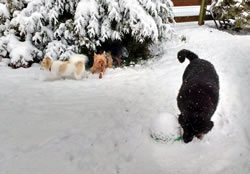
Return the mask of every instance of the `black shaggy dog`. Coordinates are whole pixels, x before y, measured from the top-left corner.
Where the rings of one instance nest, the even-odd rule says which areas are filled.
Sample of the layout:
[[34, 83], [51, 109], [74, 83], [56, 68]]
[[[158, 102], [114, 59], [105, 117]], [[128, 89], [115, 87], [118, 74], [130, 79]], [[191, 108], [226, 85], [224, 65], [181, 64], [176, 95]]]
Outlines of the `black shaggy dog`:
[[181, 113], [179, 116], [178, 120], [180, 124], [184, 131], [183, 135], [183, 139], [185, 143], [191, 142], [194, 136], [201, 139], [203, 135], [207, 133], [212, 129], [214, 124], [211, 120], [211, 118], [215, 111], [218, 103], [219, 97], [219, 79], [215, 69], [213, 65], [209, 62], [205, 60], [201, 59], [194, 53], [188, 50], [184, 49], [178, 52], [178, 59], [182, 64], [185, 60], [186, 57], [190, 62], [185, 71], [183, 75], [183, 82], [178, 94], [177, 101], [178, 107]]

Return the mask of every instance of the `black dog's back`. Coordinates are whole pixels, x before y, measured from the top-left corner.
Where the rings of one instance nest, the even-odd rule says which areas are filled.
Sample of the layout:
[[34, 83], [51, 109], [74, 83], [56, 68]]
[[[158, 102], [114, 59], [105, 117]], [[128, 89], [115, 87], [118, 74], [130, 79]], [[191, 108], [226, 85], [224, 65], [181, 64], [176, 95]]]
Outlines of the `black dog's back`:
[[197, 55], [188, 50], [181, 50], [178, 54], [178, 58], [181, 63], [185, 61], [185, 57], [189, 59], [190, 63], [187, 67], [183, 75], [183, 82], [178, 95], [177, 100], [178, 108], [180, 109], [181, 113], [179, 117], [179, 121], [184, 130], [183, 138], [185, 142], [191, 141], [193, 136], [199, 136], [208, 132], [213, 126], [212, 122], [210, 120], [212, 116], [216, 109], [218, 103], [219, 97], [219, 79], [215, 69], [213, 65], [209, 62], [203, 59], [199, 59]]
[[201, 59], [195, 59], [194, 61], [193, 59], [187, 67], [183, 75], [183, 81], [187, 81], [198, 78], [199, 79], [203, 78], [204, 79], [209, 82], [214, 84], [215, 85], [219, 85], [219, 79], [214, 67], [211, 63], [205, 60]]
[[200, 76], [203, 78], [193, 78], [188, 80], [184, 80], [177, 98], [178, 104], [178, 106], [181, 112], [189, 113], [193, 113], [195, 112], [201, 114], [205, 113], [206, 115], [206, 119], [210, 119], [215, 111], [218, 103], [219, 95], [219, 89], [218, 82], [212, 80], [210, 81], [205, 78], [207, 76]]

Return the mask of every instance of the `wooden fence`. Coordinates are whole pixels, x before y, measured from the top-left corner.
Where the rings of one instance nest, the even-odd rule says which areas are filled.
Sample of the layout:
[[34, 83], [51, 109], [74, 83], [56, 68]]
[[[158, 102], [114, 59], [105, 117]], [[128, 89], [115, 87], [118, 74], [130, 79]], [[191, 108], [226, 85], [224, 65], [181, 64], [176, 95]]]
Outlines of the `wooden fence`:
[[[201, 0], [172, 0], [173, 4], [174, 2], [174, 6], [173, 10], [175, 15], [175, 21], [178, 22], [185, 22], [194, 21], [198, 21], [199, 17], [200, 10]], [[206, 15], [205, 20], [210, 20], [212, 19], [210, 15]], [[208, 5], [212, 4], [211, 3], [211, 0], [208, 0]]]

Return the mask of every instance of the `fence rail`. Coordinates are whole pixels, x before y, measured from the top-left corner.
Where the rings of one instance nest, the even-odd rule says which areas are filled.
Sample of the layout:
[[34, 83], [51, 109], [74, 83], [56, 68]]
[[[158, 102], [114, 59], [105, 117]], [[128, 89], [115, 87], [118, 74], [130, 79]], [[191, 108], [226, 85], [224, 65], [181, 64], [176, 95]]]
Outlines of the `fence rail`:
[[[174, 6], [190, 6], [199, 5], [200, 7], [201, 1], [202, 0], [172, 0], [172, 1], [174, 4]], [[211, 4], [211, 0], [208, 0], [208, 4]]]
[[[200, 10], [201, 0], [172, 0], [172, 1], [174, 5], [173, 9], [175, 16], [175, 21], [178, 22], [185, 22], [194, 21], [198, 21], [199, 17]], [[207, 16], [206, 15], [205, 20], [210, 20], [212, 19], [210, 15], [208, 13]], [[208, 0], [208, 5], [210, 5], [212, 0]], [[209, 6], [208, 7], [209, 9]]]

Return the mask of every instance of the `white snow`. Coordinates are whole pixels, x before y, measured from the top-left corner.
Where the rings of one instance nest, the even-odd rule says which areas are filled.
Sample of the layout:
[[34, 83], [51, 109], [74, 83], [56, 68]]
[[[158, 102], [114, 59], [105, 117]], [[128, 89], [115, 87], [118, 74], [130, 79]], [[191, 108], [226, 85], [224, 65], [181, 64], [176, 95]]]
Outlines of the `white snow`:
[[6, 18], [8, 18], [9, 20], [10, 15], [8, 10], [6, 6], [7, 5], [5, 5], [1, 3], [0, 4], [0, 16]]
[[124, 11], [125, 14], [129, 16], [130, 16], [127, 22], [128, 23], [130, 23], [132, 31], [132, 35], [134, 36], [138, 36], [135, 38], [141, 42], [145, 41], [144, 40], [144, 38], [152, 38], [153, 41], [157, 41], [159, 36], [158, 31], [157, 25], [154, 20], [153, 16], [149, 15], [147, 11], [142, 7], [138, 1], [128, 0], [121, 0], [121, 11]]
[[21, 62], [24, 64], [28, 61], [32, 61], [33, 59], [33, 55], [40, 55], [40, 57], [42, 53], [38, 49], [34, 47], [28, 39], [24, 42], [19, 41], [15, 35], [13, 34], [11, 35], [9, 35], [8, 40], [9, 38], [9, 42], [7, 45], [7, 49], [10, 54], [11, 55], [9, 55], [11, 59], [11, 63], [16, 63], [20, 61]]
[[[200, 6], [177, 6], [173, 7], [173, 12], [175, 16], [175, 17], [179, 17], [194, 16], [199, 16], [200, 12]], [[210, 9], [210, 5], [209, 6], [208, 4], [207, 9]], [[206, 14], [209, 14], [209, 12], [206, 12]]]
[[[99, 26], [98, 21], [99, 17], [98, 10], [98, 5], [96, 1], [94, 0], [81, 0], [78, 5], [76, 9], [75, 19], [75, 23], [76, 27], [75, 28], [76, 32], [80, 34], [81, 36], [85, 36], [87, 32], [90, 35], [90, 38], [94, 37], [96, 33], [98, 36], [99, 32]], [[86, 31], [85, 27], [86, 29], [87, 27], [88, 31]], [[88, 21], [91, 19], [92, 19], [90, 22]]]
[[[250, 109], [249, 105], [250, 101], [249, 92], [250, 80], [250, 35], [234, 35], [212, 28], [213, 22], [201, 27], [194, 23], [177, 24], [177, 33], [186, 36], [187, 40], [185, 43], [179, 41], [169, 42], [164, 46], [165, 54], [144, 65], [138, 65], [134, 67], [112, 69], [107, 71], [102, 80], [98, 80], [98, 75], [89, 74], [89, 78], [81, 81], [67, 80], [48, 82], [41, 81], [49, 74], [40, 70], [38, 63], [28, 69], [11, 69], [2, 62], [0, 68], [0, 174], [80, 174], [84, 173], [89, 174], [187, 174], [246, 174], [250, 173]], [[206, 135], [202, 141], [196, 139], [187, 145], [182, 142], [166, 143], [158, 143], [150, 137], [150, 129], [155, 120], [165, 113], [170, 113], [176, 116], [179, 112], [177, 106], [176, 99], [181, 83], [182, 75], [188, 62], [181, 64], [177, 61], [176, 54], [182, 48], [190, 49], [196, 53], [202, 58], [209, 60], [213, 63], [220, 77], [220, 84], [221, 88], [219, 106], [213, 118], [215, 125], [211, 132]]]

